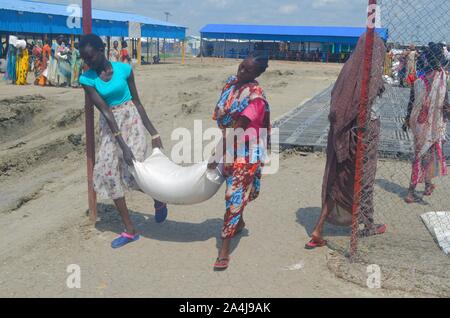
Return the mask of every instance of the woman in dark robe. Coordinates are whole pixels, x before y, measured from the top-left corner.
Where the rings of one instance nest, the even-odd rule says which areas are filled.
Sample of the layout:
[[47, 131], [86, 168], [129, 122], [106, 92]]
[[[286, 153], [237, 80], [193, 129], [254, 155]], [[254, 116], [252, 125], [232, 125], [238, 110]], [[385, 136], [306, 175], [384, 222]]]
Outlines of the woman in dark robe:
[[[334, 87], [331, 96], [331, 106], [329, 118], [330, 122], [330, 130], [328, 138], [327, 157], [322, 193], [322, 212], [319, 220], [312, 234], [311, 241], [304, 247], [311, 249], [325, 246], [327, 242], [322, 237], [322, 231], [325, 221], [336, 225], [345, 226], [351, 226], [355, 175], [357, 137], [356, 133], [358, 112], [361, 100], [361, 90], [365, 53], [366, 33], [359, 39], [356, 49], [348, 61], [344, 66]], [[378, 156], [378, 146], [380, 127], [380, 121], [378, 116], [371, 108], [376, 98], [384, 92], [383, 73], [386, 48], [381, 38], [375, 33], [372, 67], [369, 88], [368, 104], [371, 111], [367, 126], [366, 147], [365, 156], [367, 160], [365, 164], [362, 182], [362, 205], [358, 221], [366, 227], [358, 234], [366, 236], [382, 234], [386, 231], [386, 225], [375, 225], [373, 218], [373, 195]]]

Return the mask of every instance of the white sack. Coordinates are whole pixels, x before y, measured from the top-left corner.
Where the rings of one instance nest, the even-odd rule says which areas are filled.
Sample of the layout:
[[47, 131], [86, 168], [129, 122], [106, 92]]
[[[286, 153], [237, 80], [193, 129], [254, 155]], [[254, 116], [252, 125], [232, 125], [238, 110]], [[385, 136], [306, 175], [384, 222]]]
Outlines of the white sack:
[[20, 40], [15, 36], [10, 36], [9, 39], [9, 44], [17, 48], [19, 48], [24, 49], [26, 46], [26, 41], [24, 40]]
[[15, 46], [17, 47], [15, 48], [24, 49], [25, 49], [27, 44], [28, 43], [24, 40], [18, 40]]
[[174, 163], [158, 149], [154, 149], [153, 154], [143, 162], [135, 162], [134, 167], [129, 169], [140, 187], [146, 194], [159, 201], [174, 205], [191, 205], [201, 203], [210, 199], [217, 193], [225, 180], [222, 176], [219, 169], [212, 171], [207, 169], [208, 162], [204, 162], [187, 167], [180, 166]]
[[436, 241], [437, 241], [439, 245], [443, 250], [445, 254], [450, 255], [450, 212], [429, 212], [421, 216], [423, 221], [431, 234]]
[[19, 39], [15, 36], [10, 35], [9, 38], [9, 44], [15, 47], [16, 47], [17, 43], [17, 42]]

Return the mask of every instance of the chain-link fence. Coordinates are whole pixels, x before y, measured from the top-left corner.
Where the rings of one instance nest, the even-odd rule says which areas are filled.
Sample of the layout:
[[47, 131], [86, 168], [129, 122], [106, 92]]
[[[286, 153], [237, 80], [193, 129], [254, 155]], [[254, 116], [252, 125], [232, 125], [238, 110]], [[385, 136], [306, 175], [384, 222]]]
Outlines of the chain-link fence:
[[[378, 5], [369, 7], [369, 13], [376, 9], [381, 16], [382, 27], [388, 29], [389, 39], [384, 59], [383, 79], [386, 87], [383, 95], [368, 105], [358, 121], [361, 128], [354, 135], [355, 139], [362, 138], [357, 148], [353, 216], [354, 227], [351, 233], [331, 229], [328, 233], [330, 246], [340, 252], [334, 262], [329, 263], [338, 275], [365, 285], [368, 277], [367, 266], [373, 263], [380, 268], [382, 287], [450, 296], [450, 211], [450, 180], [447, 175], [446, 162], [450, 157], [450, 145], [445, 142], [449, 137], [447, 124], [449, 56], [446, 43], [450, 42], [450, 1], [436, 0], [379, 0], [370, 2]], [[363, 86], [361, 100], [365, 100], [365, 95], [376, 79], [370, 78]], [[376, 55], [367, 38], [366, 57]], [[373, 75], [375, 68], [382, 66], [373, 64], [371, 69]], [[383, 224], [387, 225], [387, 232], [379, 236], [384, 231]]]

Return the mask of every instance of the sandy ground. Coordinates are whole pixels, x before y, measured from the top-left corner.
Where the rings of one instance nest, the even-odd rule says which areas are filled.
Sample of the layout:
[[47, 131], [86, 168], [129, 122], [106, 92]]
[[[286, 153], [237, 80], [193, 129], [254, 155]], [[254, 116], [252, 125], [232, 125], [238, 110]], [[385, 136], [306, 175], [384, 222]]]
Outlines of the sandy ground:
[[[213, 297], [355, 297], [416, 296], [421, 294], [397, 291], [368, 289], [339, 278], [328, 267], [327, 260], [334, 255], [326, 248], [311, 252], [303, 250], [309, 230], [315, 221], [320, 203], [321, 182], [325, 161], [321, 154], [287, 154], [282, 157], [280, 173], [264, 178], [262, 196], [246, 209], [247, 229], [241, 237], [235, 239], [231, 265], [228, 271], [221, 273], [213, 272], [212, 265], [216, 257], [224, 210], [223, 189], [211, 200], [197, 206], [171, 207], [168, 221], [160, 226], [154, 222], [151, 199], [139, 193], [132, 193], [127, 196], [134, 221], [142, 235], [141, 241], [114, 252], [109, 243], [122, 229], [118, 215], [110, 202], [99, 202], [99, 219], [95, 226], [90, 224], [86, 215], [87, 204], [83, 125], [83, 93], [81, 89], [18, 87], [1, 82], [0, 88], [0, 229], [3, 234], [0, 243], [0, 296], [7, 297]], [[170, 136], [173, 129], [179, 127], [193, 128], [193, 119], [202, 119], [204, 127], [214, 126], [211, 113], [226, 77], [235, 73], [239, 61], [191, 60], [185, 65], [174, 64], [140, 67], [135, 72], [142, 101], [161, 134], [167, 150], [173, 146]], [[270, 100], [274, 120], [331, 85], [337, 76], [341, 66], [307, 63], [272, 62], [269, 70], [260, 80]], [[81, 289], [70, 289], [66, 286], [67, 266], [75, 263], [81, 267]]]

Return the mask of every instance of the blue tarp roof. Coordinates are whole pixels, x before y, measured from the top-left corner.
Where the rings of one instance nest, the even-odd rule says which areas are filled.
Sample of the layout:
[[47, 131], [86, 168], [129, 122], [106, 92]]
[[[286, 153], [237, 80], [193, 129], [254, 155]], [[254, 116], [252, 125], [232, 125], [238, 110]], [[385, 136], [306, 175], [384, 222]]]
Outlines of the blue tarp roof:
[[[68, 5], [48, 4], [50, 3], [18, 0], [0, 0], [0, 32], [47, 33], [82, 34], [82, 29], [72, 29], [67, 26], [66, 19], [70, 16], [72, 11], [68, 10]], [[128, 36], [128, 21], [137, 22], [142, 24], [141, 32], [143, 37], [160, 37], [181, 39], [185, 37], [186, 28], [184, 27], [135, 14], [93, 9], [92, 15], [93, 19], [93, 32], [102, 36]]]
[[[209, 24], [200, 30], [203, 38], [218, 39], [231, 39], [254, 40], [282, 41], [305, 42], [323, 42], [346, 43], [352, 44], [356, 43], [358, 39], [367, 29], [362, 27], [308, 26], [282, 26], [260, 25], [236, 25], [214, 24]], [[379, 28], [377, 32], [385, 41], [388, 37], [388, 30]]]

